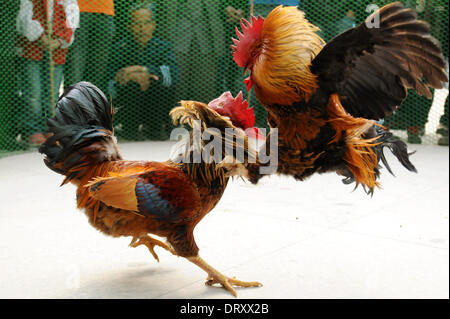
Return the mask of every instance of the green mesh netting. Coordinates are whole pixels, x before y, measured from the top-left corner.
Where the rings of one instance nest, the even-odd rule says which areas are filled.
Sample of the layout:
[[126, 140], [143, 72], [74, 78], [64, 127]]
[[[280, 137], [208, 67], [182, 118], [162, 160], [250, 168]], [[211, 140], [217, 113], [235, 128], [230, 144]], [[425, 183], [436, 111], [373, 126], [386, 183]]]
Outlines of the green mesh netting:
[[[54, 102], [65, 86], [82, 80], [94, 82], [112, 99], [114, 107], [118, 109], [115, 119], [116, 136], [123, 140], [167, 140], [172, 128], [167, 112], [180, 100], [195, 100], [207, 102], [229, 89], [235, 96], [241, 89], [255, 108], [257, 126], [266, 127], [266, 115], [253, 94], [248, 96], [243, 83], [244, 73], [232, 61], [230, 45], [239, 16], [248, 17], [251, 10], [257, 15], [265, 15], [278, 4], [297, 5], [305, 12], [309, 20], [321, 28], [321, 36], [328, 41], [337, 34], [363, 21], [371, 12], [370, 5], [382, 6], [390, 1], [315, 1], [273, 1], [155, 0], [151, 2], [135, 0], [78, 0], [80, 11], [79, 20], [73, 16], [75, 0], [55, 1], [51, 27], [46, 19], [44, 4], [53, 1], [34, 0], [0, 2], [0, 87], [0, 156], [20, 150], [32, 150], [40, 141], [45, 130], [44, 115], [52, 115]], [[448, 132], [448, 87], [434, 91], [433, 101], [411, 93], [401, 108], [383, 123], [408, 142], [437, 143]], [[431, 24], [431, 32], [442, 44], [444, 55], [448, 59], [448, 0], [402, 1], [408, 7], [415, 8], [420, 18]], [[40, 29], [51, 28], [55, 39], [61, 38], [50, 56], [44, 49], [35, 57], [29, 47], [43, 45], [39, 37]], [[66, 28], [76, 23], [73, 44]], [[114, 16], [110, 14], [113, 2]]]

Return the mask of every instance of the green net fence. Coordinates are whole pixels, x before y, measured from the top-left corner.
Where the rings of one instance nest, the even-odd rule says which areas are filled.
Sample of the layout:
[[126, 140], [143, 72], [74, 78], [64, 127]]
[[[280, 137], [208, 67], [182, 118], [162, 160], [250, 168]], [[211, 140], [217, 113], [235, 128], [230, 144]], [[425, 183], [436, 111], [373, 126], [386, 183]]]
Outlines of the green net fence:
[[[45, 137], [45, 115], [52, 115], [55, 102], [66, 86], [79, 81], [90, 81], [100, 87], [111, 99], [118, 111], [114, 118], [115, 132], [119, 139], [130, 141], [168, 139], [172, 126], [167, 112], [181, 100], [194, 100], [207, 102], [229, 90], [235, 95], [241, 90], [255, 109], [257, 126], [266, 127], [265, 112], [252, 93], [249, 97], [243, 84], [244, 73], [233, 63], [230, 46], [239, 17], [247, 17], [251, 14], [266, 16], [277, 4], [294, 5], [305, 11], [310, 21], [321, 28], [321, 36], [327, 41], [336, 35], [362, 22], [375, 8], [384, 5], [388, 1], [318, 1], [314, 0], [296, 1], [247, 0], [243, 1], [189, 0], [155, 0], [151, 2], [134, 0], [12, 0], [0, 2], [0, 155], [34, 149]], [[433, 100], [428, 100], [411, 92], [402, 107], [384, 122], [395, 134], [411, 143], [443, 144], [448, 143], [448, 86], [433, 92]], [[432, 35], [441, 42], [444, 54], [448, 60], [448, 26], [449, 0], [419, 0], [415, 1], [403, 1], [404, 5], [417, 11], [419, 18], [430, 23]], [[52, 37], [46, 36], [50, 29]]]

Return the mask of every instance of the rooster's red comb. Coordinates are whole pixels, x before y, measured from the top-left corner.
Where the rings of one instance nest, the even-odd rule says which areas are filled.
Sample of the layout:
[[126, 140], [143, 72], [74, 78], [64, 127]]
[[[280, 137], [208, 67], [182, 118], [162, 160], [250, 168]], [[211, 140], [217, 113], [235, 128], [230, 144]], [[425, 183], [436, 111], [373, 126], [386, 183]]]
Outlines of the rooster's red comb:
[[242, 99], [244, 98], [241, 90], [235, 99], [229, 91], [224, 93], [219, 97], [209, 102], [208, 106], [215, 111], [221, 115], [229, 117], [233, 124], [234, 125], [244, 130], [248, 128], [253, 127], [255, 123], [255, 116], [252, 108], [248, 108], [248, 104], [246, 100]]
[[264, 22], [264, 18], [260, 16], [257, 17], [251, 16], [251, 23], [242, 18], [240, 22], [242, 30], [242, 32], [236, 27], [236, 32], [238, 39], [232, 38], [234, 45], [231, 46], [233, 51], [233, 56], [234, 60], [238, 66], [242, 67], [246, 67], [251, 54], [250, 49], [252, 45], [256, 40], [260, 38], [262, 27]]

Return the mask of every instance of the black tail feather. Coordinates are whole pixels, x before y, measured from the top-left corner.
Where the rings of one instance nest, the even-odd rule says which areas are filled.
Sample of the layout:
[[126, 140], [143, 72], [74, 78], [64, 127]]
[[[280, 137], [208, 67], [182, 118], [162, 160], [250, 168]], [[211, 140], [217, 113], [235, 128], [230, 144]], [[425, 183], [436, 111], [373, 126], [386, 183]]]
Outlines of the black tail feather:
[[84, 125], [99, 126], [108, 130], [113, 131], [113, 125], [112, 108], [103, 92], [93, 84], [88, 82], [80, 82], [67, 88], [63, 95], [58, 100], [57, 107], [55, 111], [55, 119], [57, 123], [68, 125]]
[[53, 133], [40, 148], [39, 152], [46, 155], [44, 162], [51, 169], [58, 173], [68, 175], [78, 175], [70, 169], [82, 167], [86, 164], [111, 160], [121, 159], [113, 132], [113, 110], [104, 93], [94, 85], [88, 82], [80, 82], [68, 88], [58, 100], [54, 118], [47, 118], [48, 132]]
[[387, 147], [403, 166], [409, 171], [417, 173], [417, 170], [414, 165], [413, 165], [408, 157], [416, 152], [408, 153], [408, 152], [406, 143], [396, 137], [390, 132], [385, 130], [379, 126], [375, 126], [376, 136], [379, 136], [378, 141], [380, 144], [376, 147], [378, 159], [382, 162], [384, 166], [389, 172], [391, 175], [395, 176], [385, 156], [384, 152], [384, 148]]
[[[396, 137], [390, 132], [377, 125], [373, 125], [365, 134], [365, 138], [372, 138], [377, 137], [376, 143], [380, 143], [374, 147], [378, 158], [378, 166], [375, 170], [375, 174], [377, 179], [379, 178], [381, 165], [380, 166], [380, 161], [390, 174], [395, 176], [388, 162], [384, 153], [384, 149], [387, 147], [404, 167], [409, 171], [417, 173], [417, 170], [408, 157], [416, 152], [408, 152], [406, 143]], [[355, 182], [354, 176], [350, 170], [344, 166], [338, 168], [338, 174], [346, 177], [341, 181], [347, 185]], [[373, 196], [374, 189], [365, 189], [364, 187], [365, 192], [369, 195]]]

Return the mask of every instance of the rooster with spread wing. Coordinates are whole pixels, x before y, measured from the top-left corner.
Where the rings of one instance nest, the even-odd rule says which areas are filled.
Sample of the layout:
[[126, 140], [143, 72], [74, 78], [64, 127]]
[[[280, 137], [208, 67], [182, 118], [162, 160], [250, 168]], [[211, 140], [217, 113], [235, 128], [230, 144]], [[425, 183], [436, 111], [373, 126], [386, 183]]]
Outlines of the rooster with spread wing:
[[[252, 17], [251, 22], [241, 20], [242, 33], [236, 28], [238, 39], [234, 39], [233, 54], [235, 62], [252, 73], [245, 81], [248, 91], [253, 87], [257, 98], [267, 111], [269, 127], [278, 129], [278, 163], [277, 173], [290, 175], [302, 180], [315, 173], [334, 171], [346, 177], [345, 182], [355, 181], [371, 193], [378, 184], [379, 160], [392, 174], [382, 150], [387, 146], [408, 170], [417, 171], [409, 160], [406, 144], [373, 122], [389, 115], [399, 107], [407, 96], [407, 89], [412, 88], [420, 94], [432, 98], [430, 88], [441, 88], [448, 79], [444, 70], [445, 64], [439, 43], [431, 36], [428, 24], [418, 20], [415, 12], [396, 2], [385, 6], [376, 11], [361, 24], [335, 37], [327, 45], [316, 33], [319, 29], [307, 21], [303, 13], [295, 7], [277, 6], [265, 19]], [[254, 184], [262, 177], [258, 164], [250, 164], [244, 173]], [[271, 139], [267, 137], [266, 150], [269, 145]]]
[[[184, 257], [208, 273], [207, 285], [220, 284], [236, 296], [233, 286], [252, 287], [261, 285], [257, 282], [245, 282], [225, 276], [205, 262], [199, 255], [193, 232], [195, 227], [207, 213], [213, 209], [224, 193], [228, 180], [225, 168], [208, 156], [218, 155], [203, 152], [204, 141], [196, 142], [191, 138], [181, 143], [173, 159], [163, 162], [123, 160], [113, 135], [112, 108], [104, 94], [91, 83], [81, 82], [68, 88], [58, 100], [54, 119], [47, 119], [49, 130], [53, 135], [38, 150], [45, 155], [44, 163], [52, 170], [65, 176], [63, 184], [70, 182], [77, 186], [77, 206], [85, 212], [91, 225], [105, 234], [115, 237], [132, 236], [131, 247], [146, 245], [154, 258], [158, 259], [153, 247], [159, 246], [178, 256]], [[240, 94], [235, 98], [227, 91], [208, 105], [192, 101], [182, 101], [180, 106], [173, 109], [171, 115], [174, 121], [191, 126], [199, 125], [200, 135], [208, 135], [224, 140], [219, 150], [227, 153], [226, 146], [233, 150], [240, 146], [245, 151], [247, 160], [255, 155], [249, 154], [248, 139], [243, 129], [253, 133], [254, 114]], [[224, 134], [227, 129], [232, 129], [239, 138], [229, 140]], [[202, 151], [200, 161], [192, 161], [196, 151]], [[166, 238], [168, 243], [152, 238], [151, 234]]]

